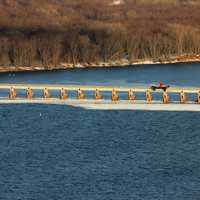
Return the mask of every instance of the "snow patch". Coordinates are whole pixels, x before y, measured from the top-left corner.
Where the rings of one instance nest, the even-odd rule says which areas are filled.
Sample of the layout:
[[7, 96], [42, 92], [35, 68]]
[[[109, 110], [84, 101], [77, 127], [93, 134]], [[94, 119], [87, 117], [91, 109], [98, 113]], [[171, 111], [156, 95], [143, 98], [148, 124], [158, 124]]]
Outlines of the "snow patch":
[[124, 4], [124, 1], [122, 0], [115, 0], [109, 5], [119, 5]]

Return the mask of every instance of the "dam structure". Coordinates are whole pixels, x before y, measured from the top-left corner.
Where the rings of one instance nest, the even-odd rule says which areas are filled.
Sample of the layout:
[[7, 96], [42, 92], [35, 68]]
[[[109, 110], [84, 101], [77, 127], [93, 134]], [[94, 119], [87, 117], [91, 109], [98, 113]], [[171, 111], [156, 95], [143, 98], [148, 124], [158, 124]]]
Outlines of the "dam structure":
[[27, 103], [50, 104], [57, 104], [68, 105], [76, 107], [80, 107], [88, 109], [113, 110], [138, 110], [183, 111], [200, 111], [200, 88], [194, 87], [170, 87], [165, 90], [161, 89], [154, 90], [150, 87], [121, 87], [107, 86], [67, 85], [45, 84], [0, 84], [0, 104], [10, 104]]

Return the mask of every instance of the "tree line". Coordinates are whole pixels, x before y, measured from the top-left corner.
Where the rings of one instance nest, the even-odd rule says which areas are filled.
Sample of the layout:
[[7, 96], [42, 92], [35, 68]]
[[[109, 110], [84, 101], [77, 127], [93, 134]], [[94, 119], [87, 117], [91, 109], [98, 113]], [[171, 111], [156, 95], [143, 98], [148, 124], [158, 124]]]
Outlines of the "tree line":
[[125, 0], [119, 5], [115, 5], [109, 0], [100, 1], [78, 0], [74, 2], [70, 0], [57, 1], [49, 0], [32, 0], [28, 1], [24, 0], [0, 0], [0, 11], [1, 15], [0, 22], [0, 66], [35, 66], [56, 67], [63, 63], [71, 63], [75, 65], [78, 63], [93, 63], [113, 61], [126, 59], [131, 62], [138, 59], [166, 59], [172, 56], [187, 54], [200, 54], [200, 16], [199, 12], [200, 4], [196, 1], [189, 1], [174, 0], [173, 2], [161, 0], [154, 1], [146, 0], [141, 1], [137, 0]]

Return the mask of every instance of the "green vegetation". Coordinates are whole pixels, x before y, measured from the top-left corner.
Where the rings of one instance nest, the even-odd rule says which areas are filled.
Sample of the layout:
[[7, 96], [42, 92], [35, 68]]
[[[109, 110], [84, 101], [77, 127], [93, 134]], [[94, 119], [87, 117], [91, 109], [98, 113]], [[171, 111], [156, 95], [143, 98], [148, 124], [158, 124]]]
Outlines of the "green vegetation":
[[138, 59], [157, 59], [186, 54], [200, 54], [200, 5], [199, 0], [125, 0], [119, 5], [114, 5], [111, 0], [28, 0], [0, 0], [0, 11], [1, 15], [0, 22], [0, 66], [36, 66], [55, 67], [62, 63], [91, 63], [104, 62], [126, 58], [131, 61]]

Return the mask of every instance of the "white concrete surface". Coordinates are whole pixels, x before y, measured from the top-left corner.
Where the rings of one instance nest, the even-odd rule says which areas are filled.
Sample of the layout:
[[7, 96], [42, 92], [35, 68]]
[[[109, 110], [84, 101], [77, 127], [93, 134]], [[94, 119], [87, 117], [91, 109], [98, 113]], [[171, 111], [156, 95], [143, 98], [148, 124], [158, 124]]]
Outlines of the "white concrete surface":
[[116, 103], [113, 103], [109, 100], [102, 100], [98, 101], [92, 100], [79, 100], [73, 99], [65, 100], [53, 99], [48, 99], [46, 100], [41, 98], [31, 100], [25, 99], [20, 99], [12, 100], [0, 98], [0, 106], [2, 106], [6, 104], [23, 104], [27, 103], [32, 104], [48, 104], [63, 105], [67, 105], [75, 107], [80, 107], [85, 109], [94, 110], [132, 110], [157, 111], [191, 111], [200, 112], [200, 105], [190, 102], [187, 104], [180, 104], [177, 102], [169, 104], [162, 104], [162, 102], [156, 101], [155, 100], [152, 104], [148, 104], [144, 101], [136, 101], [135, 103], [131, 103], [128, 101], [120, 101]]
[[[83, 90], [84, 91], [94, 91], [97, 89], [100, 91], [106, 91], [110, 92], [114, 89], [113, 88], [119, 92], [127, 92], [131, 89], [135, 92], [145, 92], [149, 89], [151, 88], [147, 87], [132, 87], [106, 86], [101, 86], [95, 85], [97, 86], [85, 85], [71, 85], [43, 84], [9, 84], [3, 83], [5, 84], [0, 84], [0, 89], [5, 89], [9, 90], [12, 86], [13, 87], [18, 90], [25, 90], [30, 87], [31, 88], [34, 90], [42, 90], [45, 88], [47, 88], [49, 90], [59, 90], [63, 88], [68, 91], [77, 91], [79, 88]], [[186, 93], [198, 93], [196, 92], [200, 91], [200, 88], [196, 87], [171, 87], [167, 89], [168, 94], [169, 93], [179, 93], [182, 91], [184, 91]], [[163, 90], [156, 90], [155, 93], [163, 93]]]

